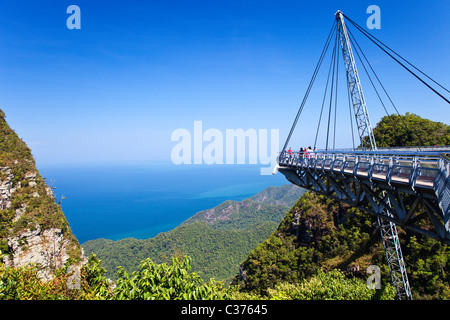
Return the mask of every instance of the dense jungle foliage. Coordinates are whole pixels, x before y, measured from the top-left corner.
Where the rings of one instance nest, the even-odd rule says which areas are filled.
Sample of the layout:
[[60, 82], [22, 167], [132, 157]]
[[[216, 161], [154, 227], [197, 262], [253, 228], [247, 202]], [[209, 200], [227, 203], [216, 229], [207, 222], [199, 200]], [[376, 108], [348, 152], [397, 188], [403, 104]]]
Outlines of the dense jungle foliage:
[[[118, 256], [122, 258], [107, 266], [123, 265], [116, 270], [108, 271], [115, 274], [114, 283], [105, 276], [106, 270], [94, 253], [75, 275], [69, 261], [64, 268], [55, 270], [53, 280], [45, 282], [39, 279], [39, 267], [32, 265], [16, 268], [7, 268], [0, 261], [0, 299], [203, 299], [393, 299], [394, 295], [377, 224], [374, 216], [321, 196], [307, 192], [289, 209], [275, 200], [271, 203], [265, 203], [258, 197], [244, 203], [228, 202], [214, 212], [206, 211], [170, 232], [158, 235], [150, 245], [135, 239], [127, 239], [116, 243], [109, 240], [98, 240], [92, 251], [111, 261]], [[450, 299], [449, 253], [447, 245], [418, 234], [398, 228], [405, 262], [414, 299]], [[449, 126], [407, 114], [403, 116], [384, 117], [374, 130], [378, 146], [450, 145]], [[368, 275], [366, 270], [369, 265], [379, 265], [382, 275], [382, 288], [378, 290], [369, 289], [366, 285]], [[231, 261], [236, 268], [233, 281], [215, 281], [230, 279], [230, 272], [223, 273], [223, 266], [231, 267], [227, 261]], [[2, 211], [3, 238], [12, 230]], [[11, 164], [6, 156], [11, 148], [2, 147], [3, 166]], [[243, 212], [249, 224], [235, 222]], [[2, 143], [7, 146], [11, 143], [5, 132]], [[255, 234], [266, 240], [256, 240]], [[22, 144], [16, 140], [13, 145]], [[275, 219], [281, 219], [279, 226]], [[191, 263], [197, 269], [191, 270]]]

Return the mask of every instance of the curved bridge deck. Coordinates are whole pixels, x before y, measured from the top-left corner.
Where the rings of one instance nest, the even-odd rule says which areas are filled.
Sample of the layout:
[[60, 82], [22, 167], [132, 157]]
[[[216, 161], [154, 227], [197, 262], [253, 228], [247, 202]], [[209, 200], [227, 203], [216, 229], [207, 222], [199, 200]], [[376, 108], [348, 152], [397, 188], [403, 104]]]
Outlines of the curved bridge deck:
[[[387, 149], [376, 151], [323, 151], [311, 152], [306, 155], [297, 151], [291, 153], [282, 152], [278, 159], [278, 169], [291, 182], [301, 187], [335, 198], [372, 213], [379, 215], [388, 220], [402, 226], [443, 241], [450, 244], [450, 225], [449, 220], [450, 212], [450, 148], [435, 148], [425, 151], [417, 151], [417, 149]], [[425, 227], [418, 221], [428, 218], [433, 228]], [[420, 207], [425, 208], [427, 218], [423, 216], [423, 210], [416, 211]], [[408, 203], [403, 194], [408, 194]]]

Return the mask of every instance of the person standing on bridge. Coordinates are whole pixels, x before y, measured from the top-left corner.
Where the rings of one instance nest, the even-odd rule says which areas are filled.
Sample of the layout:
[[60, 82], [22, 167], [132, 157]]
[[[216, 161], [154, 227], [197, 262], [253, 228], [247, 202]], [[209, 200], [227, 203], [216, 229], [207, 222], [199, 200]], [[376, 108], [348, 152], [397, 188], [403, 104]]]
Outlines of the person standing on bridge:
[[311, 146], [308, 146], [308, 150], [307, 148], [308, 153], [308, 157], [310, 158], [314, 158], [313, 150], [312, 150]]

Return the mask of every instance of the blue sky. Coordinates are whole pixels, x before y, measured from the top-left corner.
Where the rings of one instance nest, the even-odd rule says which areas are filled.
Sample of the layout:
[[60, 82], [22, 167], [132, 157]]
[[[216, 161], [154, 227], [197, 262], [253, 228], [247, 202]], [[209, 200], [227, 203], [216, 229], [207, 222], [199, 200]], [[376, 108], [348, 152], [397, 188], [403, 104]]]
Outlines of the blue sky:
[[[381, 29], [369, 31], [446, 87], [450, 86], [449, 1], [308, 1], [120, 1], [71, 0], [41, 1], [2, 0], [0, 4], [0, 107], [6, 112], [8, 124], [27, 142], [39, 164], [148, 163], [169, 161], [172, 147], [171, 134], [177, 127], [192, 130], [194, 121], [201, 120], [204, 128], [231, 129], [279, 129], [282, 145], [302, 99], [334, 18], [334, 13], [339, 9], [365, 28], [368, 15], [365, 10], [373, 3], [381, 8]], [[450, 124], [450, 109], [448, 105], [358, 35], [358, 40], [401, 113], [412, 112], [433, 120]], [[293, 145], [309, 145], [314, 137], [324, 84], [320, 76], [293, 139]], [[66, 8], [73, 3], [81, 8], [81, 30], [68, 30]], [[368, 108], [374, 126], [385, 112], [373, 102], [373, 95], [367, 92]], [[339, 145], [351, 147], [350, 132], [338, 128]], [[345, 103], [340, 114], [348, 119], [348, 107]], [[341, 97], [347, 98], [343, 89]]]

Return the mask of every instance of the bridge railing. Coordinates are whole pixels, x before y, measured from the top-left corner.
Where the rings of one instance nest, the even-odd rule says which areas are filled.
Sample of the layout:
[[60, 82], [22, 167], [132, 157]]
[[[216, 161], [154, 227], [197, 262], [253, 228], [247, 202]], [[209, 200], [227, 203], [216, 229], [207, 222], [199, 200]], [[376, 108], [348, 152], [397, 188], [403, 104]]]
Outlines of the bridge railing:
[[278, 158], [279, 166], [295, 167], [301, 169], [318, 170], [348, 175], [352, 175], [357, 178], [373, 179], [383, 181], [390, 183], [407, 184], [411, 187], [433, 188], [438, 179], [448, 179], [450, 170], [449, 165], [450, 161], [446, 157], [442, 155], [446, 150], [421, 151], [407, 150], [403, 149], [402, 151], [395, 150], [363, 151], [316, 151], [305, 153], [298, 151], [289, 152], [285, 151], [280, 154]]

